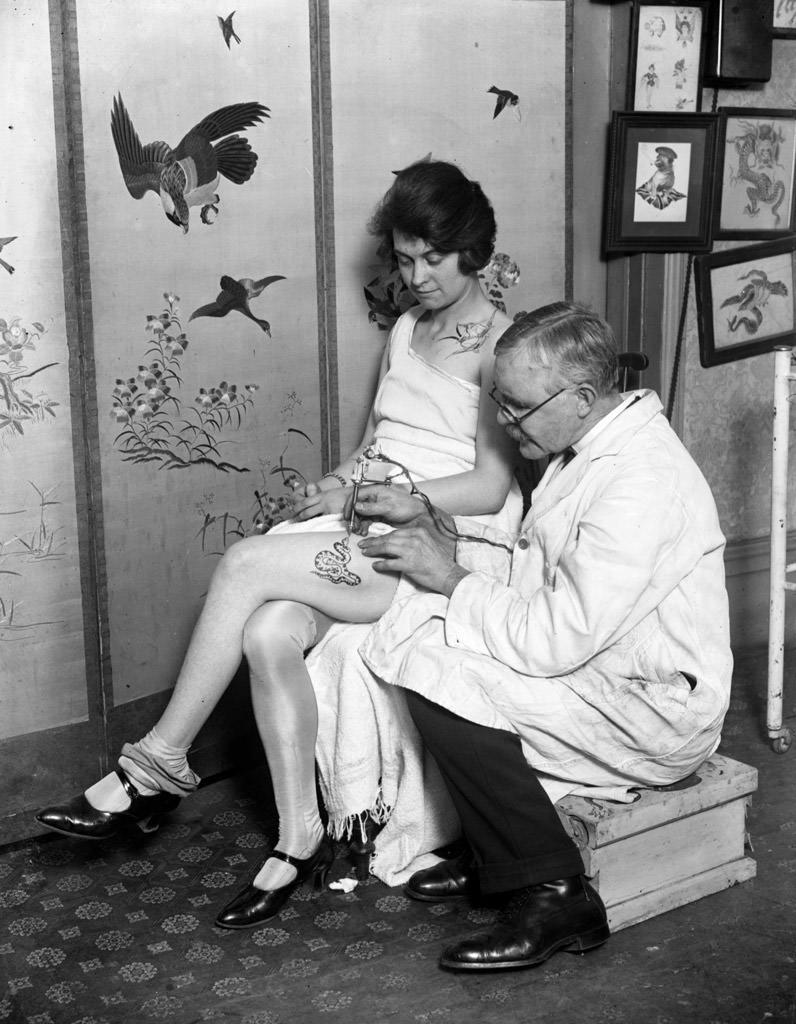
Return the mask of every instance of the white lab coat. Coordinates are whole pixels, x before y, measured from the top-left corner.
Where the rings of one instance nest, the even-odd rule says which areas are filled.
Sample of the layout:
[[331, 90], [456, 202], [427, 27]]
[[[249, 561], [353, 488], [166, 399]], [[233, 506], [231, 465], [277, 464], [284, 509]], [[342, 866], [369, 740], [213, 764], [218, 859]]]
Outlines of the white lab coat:
[[[729, 700], [732, 665], [723, 560], [724, 540], [708, 483], [670, 426], [655, 392], [642, 391], [562, 469], [560, 457], [553, 459], [533, 495], [532, 505], [517, 537], [507, 538], [512, 551], [460, 540], [456, 559], [472, 572], [458, 584], [451, 598], [417, 593], [398, 599], [373, 629], [360, 650], [368, 665], [383, 680], [415, 691], [473, 722], [518, 733], [528, 761], [539, 771], [566, 782], [598, 787], [667, 784], [687, 775], [716, 749]], [[500, 533], [459, 518], [459, 531], [498, 539]]]

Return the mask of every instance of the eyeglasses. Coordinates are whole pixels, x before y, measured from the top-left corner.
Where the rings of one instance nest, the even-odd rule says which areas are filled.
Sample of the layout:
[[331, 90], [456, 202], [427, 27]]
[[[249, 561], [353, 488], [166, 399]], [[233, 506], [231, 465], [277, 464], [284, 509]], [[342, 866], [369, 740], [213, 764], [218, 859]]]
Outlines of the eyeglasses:
[[555, 398], [572, 387], [563, 387], [540, 403], [518, 417], [513, 411], [496, 397], [497, 388], [493, 385], [489, 393], [489, 397], [495, 402], [499, 409], [510, 421], [514, 426], [519, 426], [532, 415]]

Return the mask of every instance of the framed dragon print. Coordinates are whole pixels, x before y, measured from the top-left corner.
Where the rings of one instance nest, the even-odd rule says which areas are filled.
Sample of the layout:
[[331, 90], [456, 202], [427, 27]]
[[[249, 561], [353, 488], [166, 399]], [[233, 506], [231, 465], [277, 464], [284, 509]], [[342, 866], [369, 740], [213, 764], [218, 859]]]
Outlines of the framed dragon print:
[[694, 264], [701, 365], [708, 367], [772, 351], [778, 344], [796, 345], [796, 301], [793, 296], [796, 283], [796, 237], [695, 257]]
[[705, 0], [686, 4], [672, 0], [657, 3], [635, 2], [632, 11], [631, 41], [627, 105], [627, 110], [646, 111], [695, 112], [700, 110], [705, 54], [706, 27], [709, 3]]
[[713, 200], [713, 184], [718, 117], [708, 113], [646, 113], [614, 112], [611, 125], [604, 245], [606, 255], [627, 252], [706, 252], [710, 250]]
[[714, 237], [721, 239], [760, 239], [781, 237], [794, 232], [794, 196], [796, 172], [796, 110], [742, 108], [720, 108], [718, 175], [720, 186], [716, 191], [716, 207], [714, 217]]

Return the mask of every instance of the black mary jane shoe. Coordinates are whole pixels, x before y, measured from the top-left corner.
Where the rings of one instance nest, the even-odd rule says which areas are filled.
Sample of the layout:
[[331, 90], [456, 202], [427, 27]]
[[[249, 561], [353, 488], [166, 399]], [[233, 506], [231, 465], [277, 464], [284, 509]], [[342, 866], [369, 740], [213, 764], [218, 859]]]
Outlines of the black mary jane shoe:
[[296, 868], [297, 876], [291, 883], [273, 890], [262, 890], [250, 883], [232, 900], [222, 910], [216, 919], [216, 925], [228, 929], [244, 929], [256, 926], [274, 917], [285, 904], [293, 891], [312, 874], [314, 881], [314, 890], [322, 890], [334, 859], [334, 853], [331, 840], [325, 836], [314, 854], [304, 859], [295, 858], [278, 850], [272, 851], [267, 857], [281, 860]]
[[108, 812], [95, 809], [82, 793], [66, 803], [45, 808], [35, 814], [35, 819], [42, 825], [59, 833], [86, 839], [101, 840], [114, 836], [122, 825], [135, 824], [144, 832], [155, 832], [159, 826], [160, 815], [174, 809], [180, 803], [180, 797], [170, 793], [161, 792], [148, 796], [142, 796], [122, 769], [117, 767], [116, 772], [131, 802], [129, 807], [120, 812]]

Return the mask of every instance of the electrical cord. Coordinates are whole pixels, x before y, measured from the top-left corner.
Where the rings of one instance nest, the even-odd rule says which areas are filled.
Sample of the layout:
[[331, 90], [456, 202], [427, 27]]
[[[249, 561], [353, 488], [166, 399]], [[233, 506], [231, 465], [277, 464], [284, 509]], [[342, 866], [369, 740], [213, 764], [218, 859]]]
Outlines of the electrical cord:
[[392, 459], [373, 449], [367, 448], [363, 453], [364, 459], [391, 464], [399, 469], [398, 473], [392, 474], [382, 481], [370, 481], [366, 479], [362, 483], [382, 483], [387, 486], [391, 486], [393, 480], [401, 476], [405, 476], [410, 488], [409, 494], [419, 498], [425, 507], [435, 527], [442, 533], [458, 541], [463, 540], [487, 544], [491, 546], [504, 549], [509, 553], [513, 553], [513, 546], [485, 537], [472, 535], [460, 532], [455, 526], [451, 528], [439, 515], [437, 510], [426, 494], [419, 489], [415, 483], [409, 470], [401, 463], [396, 460]]

